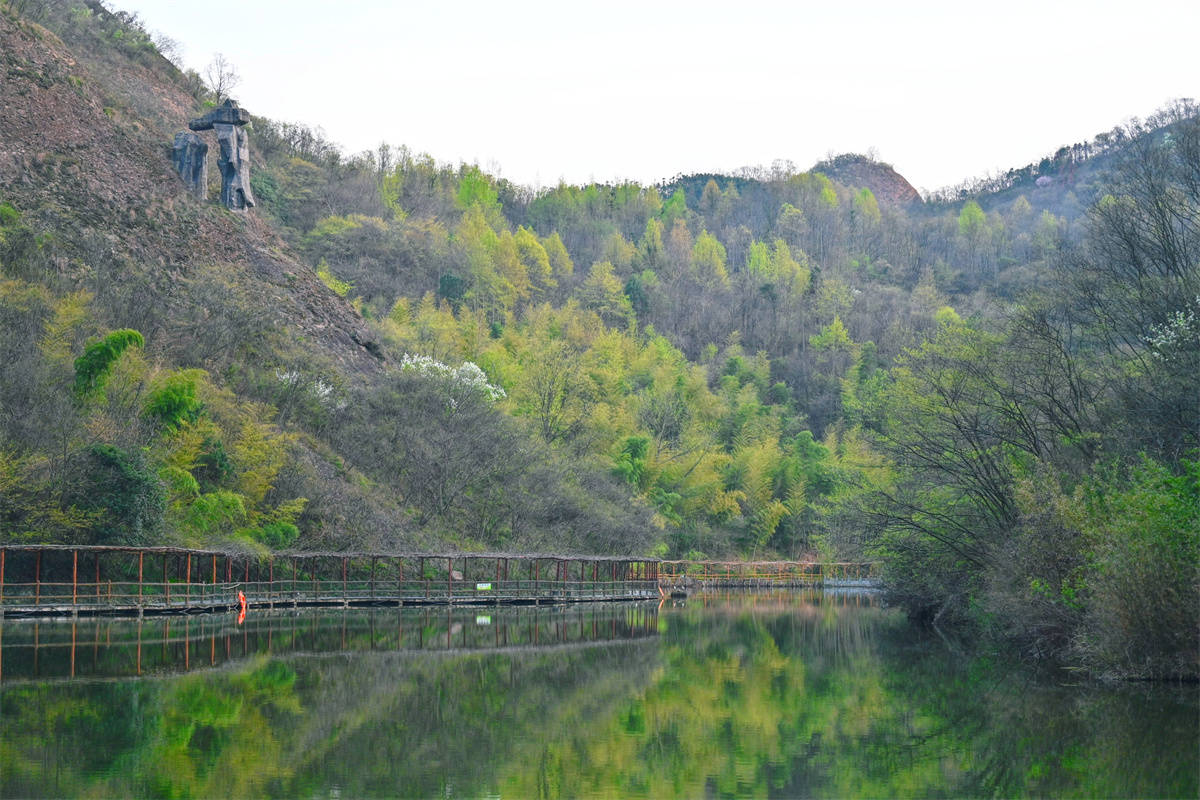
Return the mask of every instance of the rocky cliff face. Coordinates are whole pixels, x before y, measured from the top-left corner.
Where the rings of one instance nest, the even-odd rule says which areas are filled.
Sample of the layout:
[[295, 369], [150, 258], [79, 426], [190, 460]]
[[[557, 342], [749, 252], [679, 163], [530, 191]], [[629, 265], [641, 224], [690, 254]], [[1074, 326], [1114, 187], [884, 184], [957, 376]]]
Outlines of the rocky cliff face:
[[220, 274], [248, 306], [299, 342], [350, 373], [378, 370], [377, 349], [359, 315], [294, 257], [270, 227], [253, 216], [237, 216], [192, 195], [171, 166], [172, 136], [202, 110], [182, 87], [176, 69], [151, 50], [147, 58], [131, 59], [109, 49], [71, 48], [45, 28], [0, 12], [0, 201], [13, 205], [32, 228], [44, 235], [45, 262], [63, 284], [91, 289], [101, 299], [115, 281], [137, 287], [137, 297], [126, 298], [128, 308], [113, 310], [120, 323], [143, 330], [148, 340], [170, 338], [174, 320], [207, 318], [221, 311], [210, 307], [213, 292], [194, 291], [211, 273]]
[[843, 154], [815, 165], [813, 169], [846, 186], [858, 188], [868, 188], [875, 196], [878, 202], [895, 205], [917, 204], [922, 202], [920, 195], [912, 185], [889, 165], [859, 154]]

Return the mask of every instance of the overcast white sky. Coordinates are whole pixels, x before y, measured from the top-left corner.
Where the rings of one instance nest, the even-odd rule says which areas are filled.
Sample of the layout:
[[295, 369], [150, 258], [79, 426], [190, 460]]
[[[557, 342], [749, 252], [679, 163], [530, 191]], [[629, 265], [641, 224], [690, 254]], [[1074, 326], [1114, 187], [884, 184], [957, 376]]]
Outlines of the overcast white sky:
[[874, 150], [919, 188], [931, 189], [1034, 160], [1064, 144], [1082, 141], [1135, 115], [1145, 116], [1172, 98], [1200, 96], [1200, 1], [1005, 0], [1001, 2], [868, 0], [822, 2], [591, 0], [425, 0], [419, 3], [375, 0], [111, 0], [110, 6], [139, 13], [148, 27], [180, 41], [185, 63], [201, 71], [221, 51], [243, 76], [234, 96], [253, 113], [319, 127], [351, 153], [388, 141], [448, 162], [471, 161], [518, 183], [535, 186], [621, 179], [656, 182], [680, 173], [723, 172], [784, 159], [804, 169], [831, 153]]

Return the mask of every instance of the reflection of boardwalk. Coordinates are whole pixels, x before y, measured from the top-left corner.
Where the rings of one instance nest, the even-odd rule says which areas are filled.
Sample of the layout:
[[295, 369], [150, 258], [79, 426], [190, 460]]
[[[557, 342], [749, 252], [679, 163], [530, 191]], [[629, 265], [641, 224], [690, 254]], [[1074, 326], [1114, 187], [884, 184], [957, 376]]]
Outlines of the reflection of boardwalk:
[[526, 604], [645, 599], [657, 597], [657, 560], [632, 557], [477, 554], [287, 553], [266, 556], [175, 548], [83, 547], [45, 545], [0, 545], [0, 614], [11, 616], [68, 616], [172, 614], [226, 610], [237, 605], [240, 591], [252, 608], [266, 607], [485, 604]]
[[0, 684], [30, 681], [85, 679], [102, 680], [168, 675], [221, 667], [255, 656], [344, 654], [358, 652], [507, 652], [581, 647], [647, 639], [659, 634], [657, 605], [639, 603], [582, 607], [517, 607], [498, 610], [452, 608], [324, 610], [260, 612], [238, 626], [229, 615], [164, 616], [151, 621], [94, 618], [83, 621], [10, 620], [0, 623]]

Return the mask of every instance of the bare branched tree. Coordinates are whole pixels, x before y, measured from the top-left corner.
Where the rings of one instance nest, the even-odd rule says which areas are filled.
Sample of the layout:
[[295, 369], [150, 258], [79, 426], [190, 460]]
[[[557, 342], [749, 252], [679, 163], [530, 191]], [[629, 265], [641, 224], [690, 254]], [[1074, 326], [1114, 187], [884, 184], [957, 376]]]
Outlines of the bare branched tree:
[[218, 52], [214, 54], [213, 59], [205, 69], [205, 76], [208, 87], [215, 97], [218, 104], [229, 98], [230, 94], [241, 82], [241, 78], [236, 69], [226, 58], [223, 54]]
[[151, 34], [151, 39], [159, 52], [162, 55], [182, 71], [184, 68], [182, 44], [176, 39], [158, 30]]

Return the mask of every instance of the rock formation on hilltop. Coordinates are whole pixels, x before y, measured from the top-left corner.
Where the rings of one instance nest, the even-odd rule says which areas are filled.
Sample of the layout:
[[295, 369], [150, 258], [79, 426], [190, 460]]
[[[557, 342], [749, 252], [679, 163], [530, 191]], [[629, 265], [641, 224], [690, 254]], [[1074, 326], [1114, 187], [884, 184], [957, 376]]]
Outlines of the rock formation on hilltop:
[[906, 205], [923, 202], [920, 195], [914, 187], [890, 165], [861, 154], [842, 154], [817, 164], [813, 169], [846, 186], [860, 188], [869, 188], [879, 202], [894, 205]]

